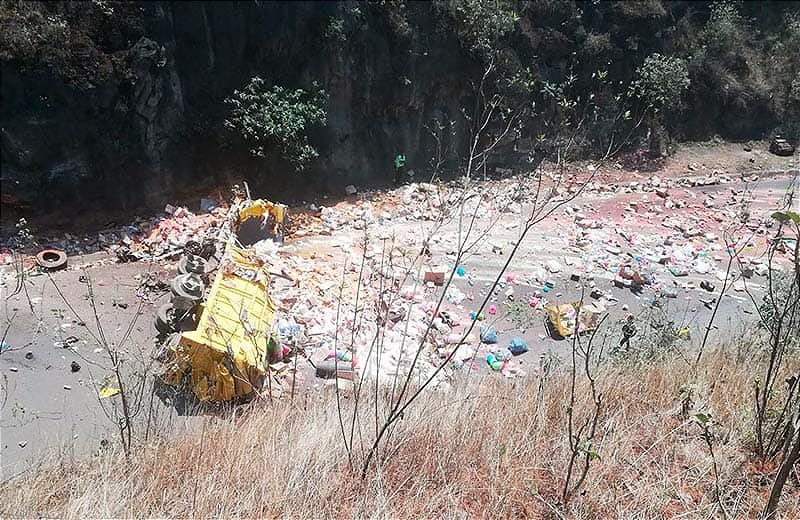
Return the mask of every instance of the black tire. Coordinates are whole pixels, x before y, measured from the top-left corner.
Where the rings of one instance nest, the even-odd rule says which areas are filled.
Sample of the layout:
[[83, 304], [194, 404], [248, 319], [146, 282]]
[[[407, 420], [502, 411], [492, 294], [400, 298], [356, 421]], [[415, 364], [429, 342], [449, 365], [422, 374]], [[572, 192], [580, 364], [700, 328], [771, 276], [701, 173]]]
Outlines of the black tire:
[[196, 274], [202, 276], [205, 274], [206, 268], [206, 260], [200, 256], [194, 255], [184, 255], [179, 261], [177, 270], [181, 274]]
[[56, 270], [65, 268], [67, 265], [67, 256], [65, 252], [53, 249], [46, 249], [39, 252], [36, 256], [36, 263], [41, 267], [48, 270]]
[[161, 306], [160, 306], [157, 312], [154, 325], [157, 331], [162, 334], [168, 334], [177, 332], [175, 321], [173, 306], [171, 303], [167, 303]]
[[[204, 289], [204, 285], [201, 279], [194, 275], [181, 275], [172, 280], [171, 287], [173, 296], [190, 300], [200, 300], [202, 297]], [[194, 283], [199, 282], [199, 285], [194, 287], [187, 287], [187, 282], [189, 282]], [[192, 281], [193, 277], [195, 280]]]
[[201, 249], [201, 244], [195, 240], [190, 240], [185, 243], [184, 249], [185, 254], [191, 254], [195, 255], [200, 253]]
[[177, 272], [181, 275], [183, 275], [188, 274], [187, 267], [187, 257], [188, 256], [184, 255], [179, 259], [177, 267]]

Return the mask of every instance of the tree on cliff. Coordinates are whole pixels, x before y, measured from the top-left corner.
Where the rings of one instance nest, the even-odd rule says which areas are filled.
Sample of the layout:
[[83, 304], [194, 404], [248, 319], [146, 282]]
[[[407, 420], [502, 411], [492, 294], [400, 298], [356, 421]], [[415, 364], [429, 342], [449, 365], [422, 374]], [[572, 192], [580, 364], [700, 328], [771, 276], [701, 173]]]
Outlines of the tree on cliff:
[[630, 90], [631, 96], [637, 98], [644, 103], [644, 110], [648, 113], [649, 136], [649, 154], [654, 157], [660, 157], [665, 154], [664, 143], [665, 139], [664, 116], [665, 112], [678, 112], [683, 105], [682, 97], [690, 83], [687, 67], [685, 61], [679, 58], [654, 53], [646, 58], [643, 64], [637, 68]]
[[462, 47], [476, 62], [482, 65], [479, 79], [472, 81], [474, 98], [472, 107], [464, 106], [460, 110], [466, 121], [468, 153], [465, 158], [465, 178], [469, 180], [476, 171], [483, 170], [485, 178], [488, 161], [502, 143], [517, 132], [524, 109], [521, 102], [512, 95], [507, 87], [509, 76], [513, 74], [515, 68], [503, 54], [509, 48], [507, 38], [512, 35], [519, 18], [510, 2], [503, 0], [452, 0], [445, 4], [452, 19], [457, 37]]
[[326, 112], [327, 94], [315, 82], [313, 92], [308, 92], [302, 89], [289, 90], [279, 85], [268, 86], [262, 78], [254, 76], [242, 90], [235, 90], [232, 96], [224, 100], [230, 109], [230, 114], [224, 125], [241, 136], [249, 144], [251, 154], [260, 157], [266, 157], [270, 147], [277, 148], [281, 156], [286, 160], [298, 171], [302, 171], [310, 161], [318, 156], [317, 150], [309, 144], [307, 132], [312, 125], [326, 125]]
[[511, 3], [505, 0], [451, 0], [448, 5], [455, 22], [455, 28], [458, 39], [466, 50], [486, 62], [499, 51], [499, 42], [513, 32], [519, 17]]

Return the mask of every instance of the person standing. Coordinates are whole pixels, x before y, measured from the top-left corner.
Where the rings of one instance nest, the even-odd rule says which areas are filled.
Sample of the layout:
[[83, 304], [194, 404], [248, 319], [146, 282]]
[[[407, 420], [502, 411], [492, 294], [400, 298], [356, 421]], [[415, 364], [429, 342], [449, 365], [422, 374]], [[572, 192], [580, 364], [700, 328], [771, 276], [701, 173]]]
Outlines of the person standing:
[[634, 337], [637, 333], [637, 329], [634, 320], [634, 316], [629, 314], [625, 322], [622, 327], [622, 332], [623, 336], [620, 342], [620, 347], [624, 346], [627, 350], [630, 346], [630, 339]]
[[395, 170], [394, 177], [394, 184], [399, 185], [402, 180], [402, 173], [405, 165], [406, 159], [405, 155], [401, 153], [398, 153], [394, 161]]

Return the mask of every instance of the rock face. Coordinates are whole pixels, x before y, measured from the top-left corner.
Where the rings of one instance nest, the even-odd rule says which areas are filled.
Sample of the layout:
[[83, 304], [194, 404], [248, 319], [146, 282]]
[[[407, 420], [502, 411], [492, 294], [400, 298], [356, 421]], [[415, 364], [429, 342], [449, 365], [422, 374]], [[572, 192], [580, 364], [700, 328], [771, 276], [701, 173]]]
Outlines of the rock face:
[[[85, 20], [69, 10], [57, 10], [32, 23], [28, 31], [47, 34], [53, 26], [65, 25], [64, 33], [31, 44], [32, 59], [22, 54], [2, 61], [2, 167], [3, 191], [16, 200], [51, 208], [55, 205], [75, 210], [85, 210], [100, 206], [128, 208], [159, 202], [153, 194], [163, 193], [171, 185], [170, 170], [163, 164], [184, 113], [182, 86], [174, 62], [174, 41], [166, 39], [160, 44], [144, 34], [143, 22], [146, 16], [156, 20], [168, 16], [160, 6], [154, 5], [151, 14], [137, 8], [132, 12], [117, 13], [117, 30], [109, 29], [94, 15]], [[92, 40], [90, 35], [108, 31]]]
[[[271, 198], [289, 198], [323, 190], [342, 194], [344, 187], [392, 183], [394, 156], [406, 155], [406, 172], [416, 172], [418, 182], [427, 179], [432, 161], [448, 170], [457, 167], [469, 134], [462, 107], [469, 112], [483, 66], [467, 52], [469, 35], [490, 26], [492, 17], [461, 20], [450, 2], [94, 2], [0, 2], [0, 130], [3, 203], [45, 208], [68, 206], [72, 211], [106, 206], [128, 210], [160, 205], [175, 192], [207, 183], [224, 184], [247, 179], [258, 193]], [[502, 61], [516, 70], [529, 69], [538, 82], [556, 85], [575, 74], [577, 94], [595, 95], [594, 73], [604, 69], [610, 85], [628, 85], [637, 66], [650, 54], [697, 44], [683, 33], [701, 31], [710, 3], [654, 2], [513, 2], [519, 18], [503, 42]], [[224, 129], [227, 108], [223, 101], [257, 74], [271, 85], [310, 89], [315, 81], [328, 93], [327, 126], [310, 130], [309, 140], [321, 155], [303, 174], [295, 174], [274, 150], [267, 150], [267, 160], [252, 158], [247, 147]], [[693, 86], [678, 135], [699, 140], [715, 134], [745, 138], [762, 136], [775, 121], [777, 112], [762, 105], [780, 85], [759, 89], [760, 81], [739, 82], [748, 91], [720, 105], [709, 66], [691, 70]], [[600, 146], [614, 121], [616, 106], [609, 101], [610, 112], [587, 123], [581, 146]], [[774, 25], [755, 2], [740, 6], [766, 30]], [[530, 151], [534, 135], [551, 132], [530, 127], [514, 147], [515, 154]], [[504, 149], [487, 171], [505, 171], [515, 156]], [[735, 73], [752, 79], [773, 76], [740, 66]], [[599, 99], [614, 99], [611, 90], [597, 94]], [[547, 146], [535, 146], [537, 155], [549, 152]], [[530, 106], [531, 99], [514, 100]]]
[[[308, 87], [317, 80], [329, 94], [327, 127], [312, 131], [311, 139], [321, 156], [302, 177], [304, 190], [310, 187], [341, 193], [346, 184], [391, 183], [395, 154], [404, 153], [409, 157], [408, 169], [427, 164], [431, 142], [426, 126], [437, 116], [440, 120], [462, 120], [458, 109], [469, 90], [462, 77], [474, 65], [466, 58], [454, 36], [423, 28], [431, 24], [429, 6], [417, 6], [406, 14], [416, 29], [400, 27], [378, 6], [325, 2], [283, 2], [241, 5], [237, 10], [222, 4], [172, 4], [173, 33], [176, 40], [176, 62], [183, 84], [186, 103], [196, 120], [214, 129], [225, 116], [224, 105], [220, 102], [256, 74], [278, 85]], [[241, 148], [223, 146], [203, 161], [207, 176], [252, 171], [251, 179], [262, 179], [265, 190], [281, 192], [298, 187], [297, 177], [282, 160], [252, 161]], [[326, 33], [331, 20], [341, 20], [345, 26], [337, 37]], [[211, 142], [218, 138], [213, 131], [205, 135]]]
[[[224, 4], [147, 2], [106, 15], [85, 4], [80, 11], [61, 5], [34, 22], [36, 32], [47, 33], [49, 16], [56, 16], [67, 25], [68, 36], [39, 41], [29, 55], [2, 53], [2, 189], [16, 201], [46, 205], [58, 202], [80, 210], [99, 205], [127, 209], [162, 204], [173, 189], [198, 182], [247, 178], [270, 196], [283, 196], [297, 187], [339, 191], [348, 183], [391, 182], [394, 155], [405, 152], [411, 168], [430, 159], [420, 151], [430, 147], [427, 126], [434, 119], [460, 121], [459, 105], [468, 92], [461, 76], [471, 66], [453, 36], [441, 38], [433, 32], [399, 31], [385, 14], [366, 6], [350, 8], [342, 37], [325, 36], [325, 28], [335, 16], [345, 18], [338, 3], [300, 2]], [[222, 131], [226, 114], [223, 100], [257, 74], [278, 85], [307, 87], [317, 80], [329, 94], [328, 125], [310, 136], [321, 157], [303, 176], [303, 184], [281, 159], [256, 160]], [[105, 41], [109, 23], [119, 25], [119, 42]], [[419, 7], [408, 16], [420, 16], [431, 9]]]

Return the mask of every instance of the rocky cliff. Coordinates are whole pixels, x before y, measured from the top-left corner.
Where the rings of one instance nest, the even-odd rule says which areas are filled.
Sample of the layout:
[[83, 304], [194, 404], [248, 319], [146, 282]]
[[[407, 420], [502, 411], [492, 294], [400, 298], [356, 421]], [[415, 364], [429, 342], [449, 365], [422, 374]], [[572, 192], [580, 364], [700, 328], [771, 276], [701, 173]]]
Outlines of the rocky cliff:
[[[460, 101], [469, 93], [462, 74], [473, 65], [466, 60], [452, 34], [397, 28], [384, 10], [363, 4], [350, 4], [343, 35], [324, 36], [329, 21], [348, 5], [312, 2], [224, 3], [154, 2], [127, 6], [123, 4], [42, 5], [22, 24], [7, 4], [3, 6], [6, 23], [15, 15], [21, 43], [10, 42], [18, 49], [27, 45], [31, 51], [2, 55], [2, 187], [8, 201], [69, 204], [84, 210], [98, 204], [125, 208], [159, 204], [181, 183], [248, 177], [275, 196], [298, 192], [298, 176], [279, 160], [254, 160], [221, 131], [226, 112], [222, 100], [256, 73], [276, 84], [306, 86], [319, 80], [329, 94], [328, 125], [311, 137], [321, 154], [311, 171], [303, 174], [303, 188], [340, 190], [348, 182], [389, 183], [395, 152], [406, 152], [410, 168], [423, 169], [428, 158], [418, 151], [427, 147], [425, 126], [435, 117], [458, 121]], [[421, 25], [434, 23], [424, 19], [425, 6], [418, 6], [418, 12], [405, 13]], [[116, 25], [117, 38], [107, 38], [108, 25]], [[38, 33], [34, 40], [24, 33]]]
[[[81, 211], [99, 207], [130, 209], [159, 205], [181, 187], [246, 178], [268, 197], [290, 197], [321, 190], [341, 192], [345, 184], [389, 184], [395, 153], [406, 153], [409, 168], [424, 176], [436, 146], [429, 130], [434, 120], [455, 122], [446, 135], [456, 135], [456, 148], [463, 147], [466, 135], [461, 108], [467, 105], [482, 66], [465, 48], [448, 2], [93, 2], [0, 2], [0, 66], [3, 198], [6, 204], [66, 205]], [[701, 42], [696, 34], [708, 18], [708, 5], [683, 2], [574, 3], [548, 2], [512, 3], [519, 17], [508, 47], [514, 61], [543, 78], [557, 81], [574, 72], [587, 76], [595, 67], [605, 67], [623, 91], [638, 63], [651, 52], [670, 51], [690, 55]], [[256, 159], [222, 127], [227, 112], [223, 100], [255, 75], [287, 87], [308, 87], [317, 80], [329, 94], [328, 124], [309, 136], [321, 155], [305, 173], [297, 174], [278, 158]], [[693, 112], [679, 125], [678, 136], [701, 139], [718, 133], [738, 138], [759, 137], [777, 125], [778, 113], [768, 91], [753, 94], [760, 70], [746, 60], [727, 73], [727, 88], [744, 88], [736, 104], [724, 97], [715, 111]], [[689, 103], [702, 108], [718, 87], [700, 65], [693, 81], [706, 88], [690, 92]], [[766, 25], [775, 21], [770, 9], [748, 6]], [[451, 147], [450, 166], [458, 165]]]

